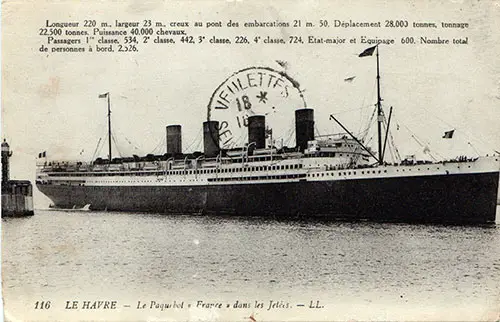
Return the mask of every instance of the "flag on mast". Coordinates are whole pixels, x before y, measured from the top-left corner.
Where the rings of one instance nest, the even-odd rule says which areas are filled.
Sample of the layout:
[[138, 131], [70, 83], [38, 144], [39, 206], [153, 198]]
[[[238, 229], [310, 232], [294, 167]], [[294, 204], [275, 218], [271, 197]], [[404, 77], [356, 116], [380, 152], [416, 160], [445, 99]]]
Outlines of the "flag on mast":
[[375, 46], [365, 49], [363, 52], [358, 55], [358, 57], [372, 56], [377, 46], [376, 44]]
[[451, 131], [446, 131], [443, 136], [442, 138], [449, 139], [451, 139], [453, 136], [455, 130], [449, 130]]
[[98, 98], [99, 97], [100, 98], [106, 98], [108, 96], [109, 92], [103, 94], [99, 94]]

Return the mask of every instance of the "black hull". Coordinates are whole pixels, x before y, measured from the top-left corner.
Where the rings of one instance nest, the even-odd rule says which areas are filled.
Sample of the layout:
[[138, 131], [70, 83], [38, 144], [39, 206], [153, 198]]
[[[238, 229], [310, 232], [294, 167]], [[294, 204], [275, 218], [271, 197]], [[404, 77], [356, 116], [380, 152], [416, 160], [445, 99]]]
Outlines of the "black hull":
[[56, 207], [65, 208], [82, 207], [89, 203], [94, 210], [128, 211], [166, 213], [210, 213], [234, 215], [250, 215], [295, 218], [325, 217], [335, 219], [382, 221], [472, 224], [494, 223], [499, 179], [499, 172], [486, 173], [365, 179], [330, 181], [308, 181], [281, 183], [255, 183], [224, 185], [180, 186], [66, 186], [37, 184], [38, 189], [50, 198]]

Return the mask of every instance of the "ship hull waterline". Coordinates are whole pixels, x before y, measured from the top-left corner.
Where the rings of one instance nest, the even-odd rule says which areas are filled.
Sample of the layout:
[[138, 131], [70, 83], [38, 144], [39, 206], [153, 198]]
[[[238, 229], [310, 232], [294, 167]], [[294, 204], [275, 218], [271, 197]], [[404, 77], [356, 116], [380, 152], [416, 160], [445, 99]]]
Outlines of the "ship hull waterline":
[[218, 184], [187, 186], [77, 186], [37, 184], [38, 189], [52, 200], [55, 207], [62, 208], [82, 207], [90, 203], [93, 210], [136, 212], [173, 213], [195, 213], [229, 215], [246, 215], [288, 218], [306, 218], [317, 217], [333, 219], [354, 220], [472, 224], [494, 223], [499, 182], [499, 172], [471, 174], [381, 178], [345, 180], [282, 182], [270, 183]]

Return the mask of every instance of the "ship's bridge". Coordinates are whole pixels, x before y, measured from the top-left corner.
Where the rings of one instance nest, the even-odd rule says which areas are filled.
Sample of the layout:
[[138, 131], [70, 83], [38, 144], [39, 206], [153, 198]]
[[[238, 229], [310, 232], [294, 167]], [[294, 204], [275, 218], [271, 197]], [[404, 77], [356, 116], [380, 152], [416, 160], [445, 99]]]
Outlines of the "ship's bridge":
[[314, 140], [308, 141], [308, 145], [304, 153], [306, 157], [324, 157], [337, 158], [342, 163], [362, 165], [369, 164], [370, 159], [370, 155], [357, 141], [342, 134], [337, 134], [335, 135], [329, 135], [318, 137]]

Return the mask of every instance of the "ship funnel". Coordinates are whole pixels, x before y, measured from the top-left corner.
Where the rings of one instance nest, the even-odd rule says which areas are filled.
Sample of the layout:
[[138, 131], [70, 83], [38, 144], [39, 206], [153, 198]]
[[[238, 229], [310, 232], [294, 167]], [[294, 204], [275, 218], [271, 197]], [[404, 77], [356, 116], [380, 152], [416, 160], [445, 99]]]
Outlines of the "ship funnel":
[[210, 158], [215, 157], [219, 154], [220, 150], [219, 143], [219, 121], [207, 121], [203, 123], [203, 127], [204, 149], [204, 153], [205, 157]]
[[299, 109], [295, 111], [295, 118], [296, 122], [295, 126], [296, 138], [296, 145], [302, 153], [307, 147], [307, 142], [314, 139], [314, 109], [305, 108], [303, 109]]
[[265, 116], [259, 115], [256, 115], [248, 117], [248, 145], [255, 141], [255, 148], [260, 149], [265, 148]]
[[178, 154], [182, 153], [181, 125], [170, 125], [166, 127], [166, 142], [167, 146], [166, 148], [166, 152], [170, 154]]

